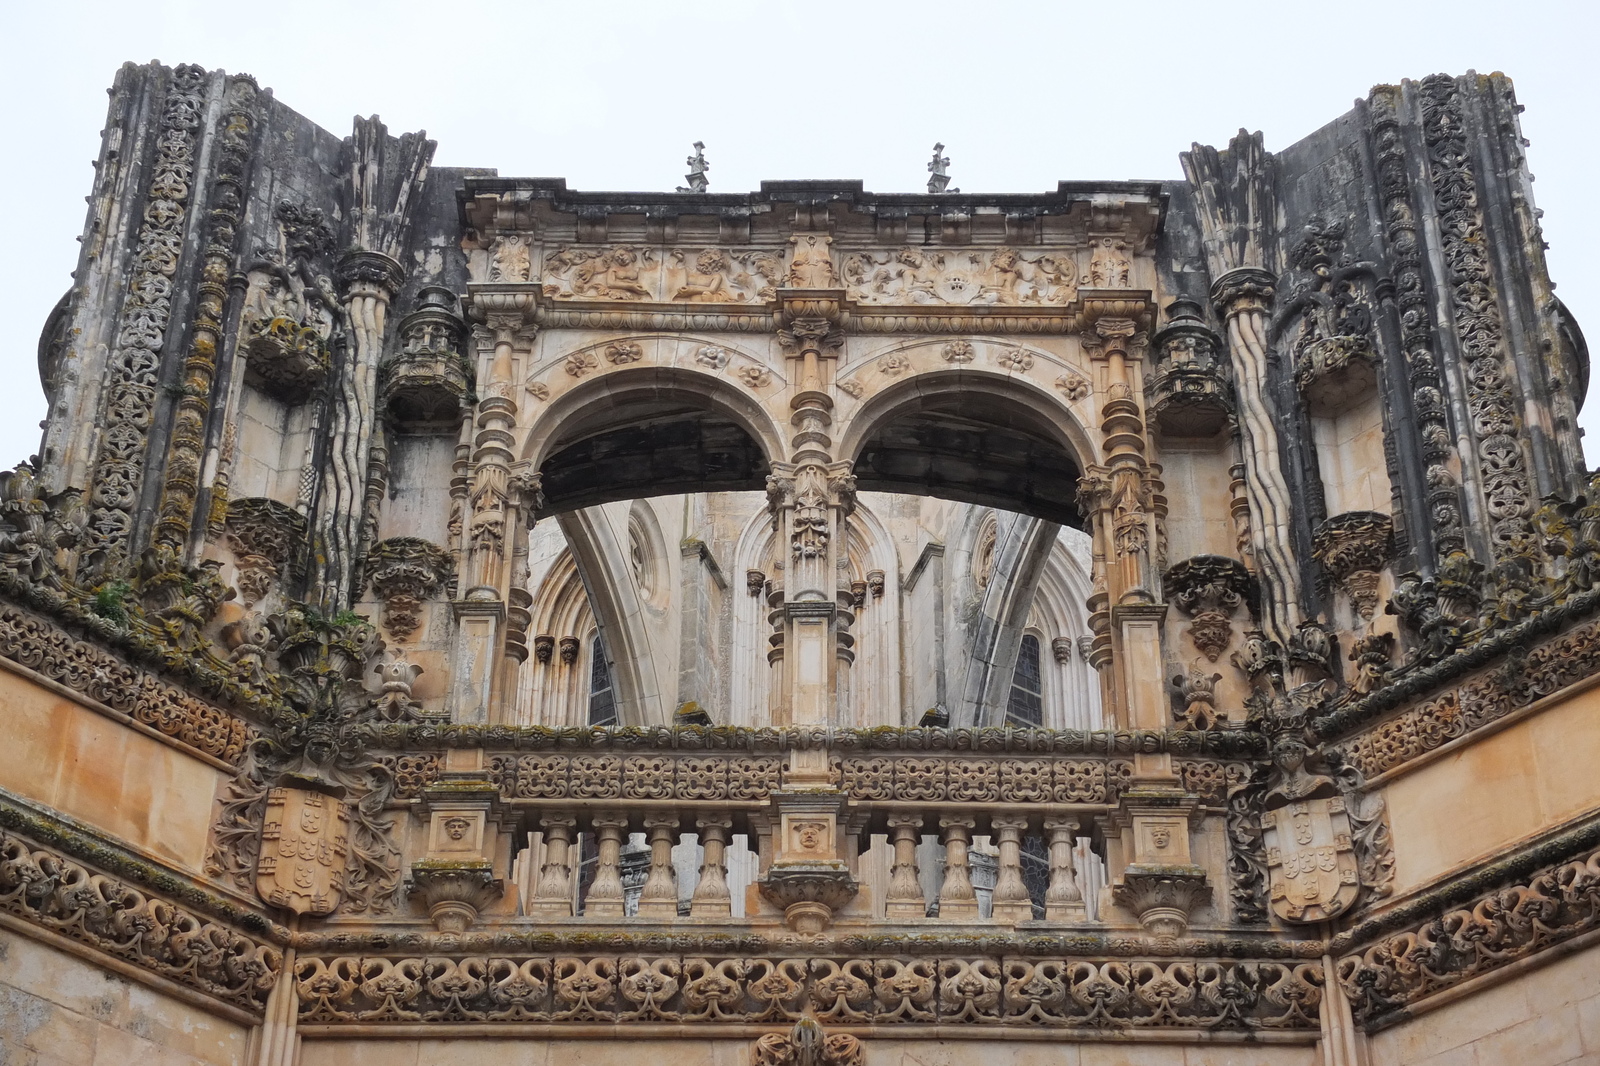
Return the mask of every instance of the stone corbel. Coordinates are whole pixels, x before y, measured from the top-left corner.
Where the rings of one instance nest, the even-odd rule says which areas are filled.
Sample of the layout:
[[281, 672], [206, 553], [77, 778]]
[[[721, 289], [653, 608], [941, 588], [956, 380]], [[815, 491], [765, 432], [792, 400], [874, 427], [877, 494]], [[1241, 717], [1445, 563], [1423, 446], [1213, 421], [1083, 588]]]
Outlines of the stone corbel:
[[780, 792], [774, 797], [778, 813], [777, 828], [773, 841], [773, 859], [759, 883], [760, 895], [783, 912], [788, 927], [802, 935], [817, 935], [831, 924], [835, 915], [855, 898], [859, 887], [841, 855], [841, 816], [844, 799], [842, 792]]
[[1130, 858], [1112, 892], [1114, 903], [1132, 912], [1148, 933], [1163, 937], [1183, 936], [1195, 911], [1210, 902], [1212, 892], [1205, 869], [1192, 861], [1191, 830], [1198, 827], [1203, 815], [1198, 796], [1170, 787], [1139, 787], [1126, 791], [1107, 822], [1110, 830], [1121, 836], [1122, 854]]
[[1163, 576], [1163, 591], [1165, 598], [1189, 618], [1188, 635], [1197, 650], [1211, 663], [1216, 663], [1233, 641], [1233, 620], [1240, 605], [1253, 608], [1256, 594], [1254, 579], [1243, 563], [1222, 556], [1202, 555], [1183, 560], [1172, 565]]
[[423, 603], [446, 588], [453, 576], [454, 558], [446, 550], [420, 538], [400, 537], [381, 541], [374, 545], [366, 558], [366, 580], [373, 592], [384, 604], [384, 627], [393, 639], [405, 641], [420, 627]]
[[1393, 525], [1390, 517], [1379, 512], [1359, 511], [1333, 516], [1321, 524], [1313, 536], [1313, 555], [1349, 599], [1358, 630], [1370, 627], [1379, 602], [1380, 573], [1388, 563], [1393, 550]]
[[442, 932], [461, 932], [469, 928], [481, 912], [495, 905], [503, 897], [504, 883], [494, 872], [505, 841], [502, 823], [507, 816], [500, 794], [488, 772], [472, 763], [481, 761], [481, 752], [446, 752], [446, 768], [436, 783], [422, 791], [420, 812], [427, 820], [424, 857], [411, 865], [411, 896], [427, 907], [431, 919]]

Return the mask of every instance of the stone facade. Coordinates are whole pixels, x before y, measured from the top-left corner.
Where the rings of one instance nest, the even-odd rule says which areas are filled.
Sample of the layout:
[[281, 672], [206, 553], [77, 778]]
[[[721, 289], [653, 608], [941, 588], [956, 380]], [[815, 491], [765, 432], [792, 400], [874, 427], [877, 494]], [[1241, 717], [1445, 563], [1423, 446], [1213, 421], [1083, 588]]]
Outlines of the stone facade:
[[703, 156], [677, 193], [584, 193], [558, 182], [431, 166], [433, 142], [361, 118], [343, 140], [310, 124], [242, 75], [130, 64], [117, 76], [75, 284], [39, 342], [50, 412], [40, 454], [0, 478], [0, 1012], [0, 1061], [238, 1063], [677, 1060], [731, 1066], [1002, 1063], [1321, 1063], [1595, 1061], [1592, 943], [1600, 926], [1600, 732], [1591, 725], [1600, 653], [1600, 484], [1584, 468], [1574, 419], [1589, 369], [1581, 334], [1551, 290], [1509, 81], [1469, 74], [1378, 87], [1348, 115], [1276, 155], [1254, 134], [1183, 154], [1186, 181], [1066, 183], [1042, 195], [951, 191], [936, 149], [929, 194], [870, 194], [857, 182], [780, 181], [743, 195], [709, 191]]

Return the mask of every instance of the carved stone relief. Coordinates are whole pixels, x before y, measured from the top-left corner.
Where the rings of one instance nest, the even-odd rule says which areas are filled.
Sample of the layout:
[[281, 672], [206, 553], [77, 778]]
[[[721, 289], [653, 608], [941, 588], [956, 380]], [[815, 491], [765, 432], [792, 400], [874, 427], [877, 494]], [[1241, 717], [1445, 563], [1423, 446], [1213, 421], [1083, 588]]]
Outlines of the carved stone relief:
[[719, 248], [661, 250], [639, 245], [619, 245], [597, 248], [565, 246], [545, 255], [541, 283], [546, 297], [558, 300], [580, 300], [715, 303], [765, 303], [783, 279], [783, 256], [771, 251], [737, 252]]
[[1005, 246], [994, 250], [949, 251], [906, 248], [891, 252], [857, 252], [844, 256], [843, 273], [849, 295], [859, 303], [887, 305], [930, 304], [959, 305], [1066, 305], [1076, 300], [1078, 266], [1071, 251], [1026, 253]]

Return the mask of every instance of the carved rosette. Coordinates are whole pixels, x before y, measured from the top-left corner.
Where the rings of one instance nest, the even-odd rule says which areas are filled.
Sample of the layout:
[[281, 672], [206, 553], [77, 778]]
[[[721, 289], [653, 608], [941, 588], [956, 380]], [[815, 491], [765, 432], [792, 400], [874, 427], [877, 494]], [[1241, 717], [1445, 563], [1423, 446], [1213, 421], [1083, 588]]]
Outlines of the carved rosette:
[[399, 323], [400, 348], [381, 366], [379, 386], [380, 403], [397, 425], [438, 424], [454, 425], [473, 385], [472, 369], [463, 352], [468, 327], [456, 311], [456, 297], [447, 289], [431, 286], [421, 289], [416, 309]]
[[241, 601], [248, 607], [263, 600], [272, 588], [293, 565], [306, 533], [306, 518], [288, 506], [267, 498], [243, 498], [230, 501], [225, 529], [235, 556], [236, 582]]
[[1254, 578], [1241, 562], [1221, 556], [1203, 555], [1178, 562], [1168, 569], [1163, 577], [1164, 597], [1191, 619], [1188, 632], [1196, 648], [1211, 662], [1216, 662], [1233, 638], [1232, 617], [1240, 605], [1253, 606], [1255, 594]]
[[446, 586], [453, 575], [454, 559], [448, 551], [420, 538], [400, 537], [381, 541], [374, 545], [366, 560], [366, 579], [375, 595], [384, 602], [384, 628], [396, 639], [405, 640], [420, 626], [422, 604]]
[[1378, 605], [1379, 574], [1392, 555], [1393, 529], [1390, 517], [1379, 512], [1357, 511], [1330, 517], [1315, 531], [1312, 551], [1329, 575], [1350, 597], [1353, 609], [1363, 623], [1370, 623]]
[[1156, 363], [1144, 387], [1149, 417], [1167, 437], [1211, 437], [1235, 416], [1233, 388], [1221, 339], [1207, 324], [1203, 308], [1197, 301], [1185, 297], [1174, 300], [1166, 309], [1168, 324], [1154, 336]]

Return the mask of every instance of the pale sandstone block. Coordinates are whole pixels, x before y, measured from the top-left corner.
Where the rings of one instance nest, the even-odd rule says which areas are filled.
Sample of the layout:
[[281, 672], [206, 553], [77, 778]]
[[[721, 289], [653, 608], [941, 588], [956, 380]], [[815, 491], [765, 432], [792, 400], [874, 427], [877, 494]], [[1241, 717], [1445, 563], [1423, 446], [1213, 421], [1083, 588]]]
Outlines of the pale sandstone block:
[[[1314, 1047], [1300, 1046], [1240, 1047], [1220, 1044], [1207, 1047], [1190, 1047], [1185, 1050], [1185, 1066], [1317, 1066], [1320, 1062]], [[1135, 1057], [1134, 1062], [1143, 1061]]]
[[[300, 1051], [299, 1066], [417, 1066], [419, 1041], [413, 1040], [319, 1040], [303, 1039]], [[473, 1041], [480, 1048], [494, 1041]]]
[[223, 1059], [206, 1060], [164, 1047], [154, 1041], [102, 1024], [99, 1028], [93, 1061], [82, 1066], [240, 1066], [242, 1055]]
[[1582, 1054], [1584, 1050], [1579, 1031], [1577, 1011], [1570, 1006], [1555, 1011], [1543, 1012], [1522, 1023], [1486, 1037], [1475, 1045], [1482, 1063], [1504, 1063], [1519, 1066], [1554, 1066]]
[[6, 984], [91, 1019], [108, 1020], [124, 1009], [127, 997], [128, 981], [115, 974], [98, 970], [71, 956], [23, 936], [0, 929], [0, 974]]
[[[1576, 1012], [1581, 1041], [1585, 1052], [1600, 1058], [1600, 996], [1592, 996], [1576, 1005]], [[1593, 991], [1592, 985], [1584, 991]]]
[[1533, 1016], [1521, 984], [1513, 981], [1487, 989], [1475, 995], [1421, 1015], [1410, 1021], [1383, 1031], [1369, 1040], [1374, 1065], [1414, 1063], [1472, 1043], [1488, 1035], [1518, 1025]]
[[107, 1020], [109, 1024], [136, 1034], [173, 1051], [188, 1055], [205, 1062], [231, 1062], [241, 1060], [245, 1053], [248, 1031], [245, 1027], [207, 1014], [200, 1010], [135, 983], [129, 986], [123, 1015]]

